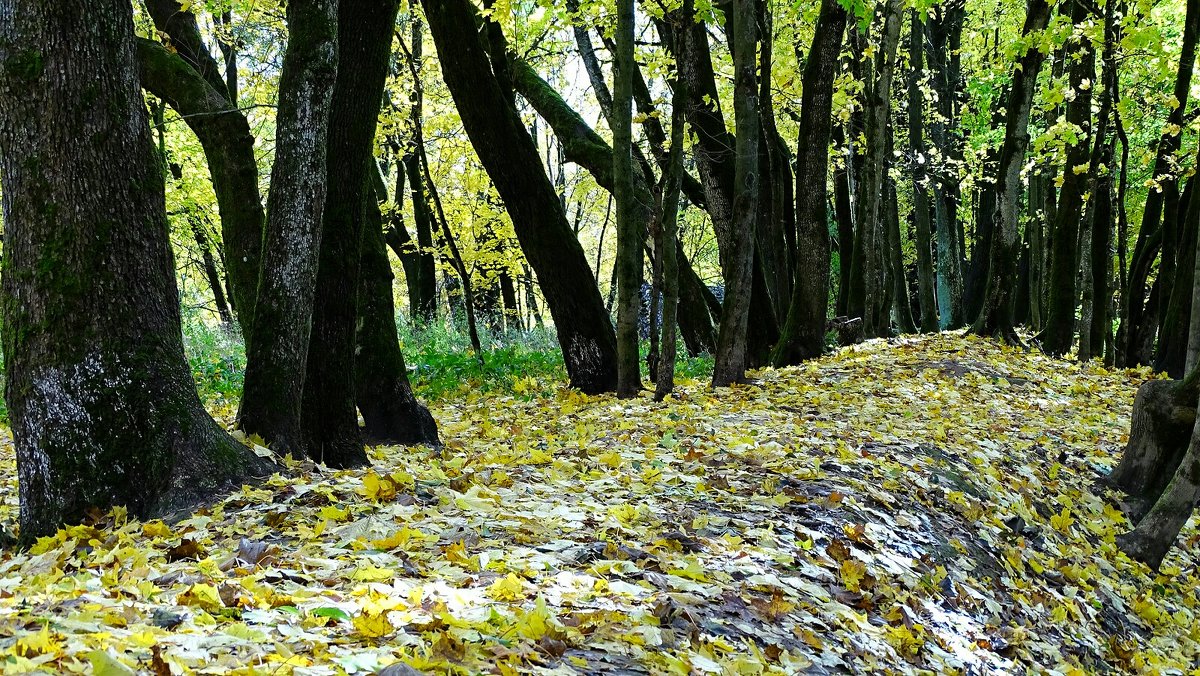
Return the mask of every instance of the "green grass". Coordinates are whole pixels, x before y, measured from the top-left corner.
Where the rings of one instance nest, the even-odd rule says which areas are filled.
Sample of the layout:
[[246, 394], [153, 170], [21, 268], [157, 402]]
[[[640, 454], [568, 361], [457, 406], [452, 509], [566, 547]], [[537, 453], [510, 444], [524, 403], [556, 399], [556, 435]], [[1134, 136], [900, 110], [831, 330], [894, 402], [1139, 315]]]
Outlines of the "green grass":
[[[396, 325], [411, 380], [417, 396], [427, 401], [437, 401], [475, 392], [492, 392], [526, 397], [550, 393], [568, 382], [554, 331], [543, 328], [482, 335], [483, 361], [474, 354], [465, 331], [441, 324], [417, 329], [401, 319]], [[245, 363], [245, 348], [240, 336], [195, 316], [184, 316], [184, 339], [185, 349], [201, 398], [211, 403], [235, 403], [241, 393]], [[677, 378], [706, 379], [712, 374], [712, 358], [706, 355], [692, 359], [680, 344], [676, 364]], [[647, 345], [642, 344], [643, 365]]]

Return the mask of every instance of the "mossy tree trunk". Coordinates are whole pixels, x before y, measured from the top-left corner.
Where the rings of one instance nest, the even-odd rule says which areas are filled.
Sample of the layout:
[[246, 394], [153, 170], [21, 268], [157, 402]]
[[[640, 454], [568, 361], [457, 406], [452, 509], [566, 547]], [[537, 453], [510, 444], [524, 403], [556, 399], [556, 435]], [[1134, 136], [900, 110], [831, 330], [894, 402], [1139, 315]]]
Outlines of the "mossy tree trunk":
[[301, 426], [301, 415], [326, 189], [326, 156], [330, 103], [337, 71], [337, 0], [292, 0], [287, 7], [289, 37], [280, 80], [276, 122], [277, 142], [267, 209], [267, 224], [253, 324], [247, 343], [247, 367], [238, 424], [247, 434], [258, 434], [278, 454], [306, 455], [305, 441]]
[[[672, 108], [670, 145], [663, 182], [661, 220], [656, 244], [661, 260], [662, 308], [662, 348], [655, 375], [655, 401], [662, 401], [673, 390], [674, 384], [676, 349], [676, 335], [679, 299], [679, 253], [676, 249], [679, 205], [682, 177], [684, 173], [683, 160], [684, 128], [686, 123], [685, 110], [689, 95], [686, 82], [676, 77], [672, 82]], [[684, 0], [686, 6], [692, 0]]]
[[557, 195], [543, 167], [538, 152], [514, 105], [506, 59], [497, 62], [504, 54], [486, 51], [480, 39], [480, 17], [469, 0], [443, 0], [423, 3], [438, 53], [443, 75], [476, 152], [505, 203], [526, 258], [534, 270], [554, 320], [571, 385], [591, 394], [613, 390], [617, 383], [615, 333], [583, 251], [570, 226]]
[[313, 305], [311, 329], [302, 404], [302, 424], [309, 456], [334, 468], [368, 464], [358, 422], [354, 376], [361, 246], [367, 200], [373, 198], [367, 191], [376, 126], [381, 106], [398, 4], [397, 0], [337, 0], [337, 62], [346, 66], [338, 68], [330, 106], [326, 154], [327, 190], [322, 216], [319, 261]]
[[833, 85], [848, 14], [837, 0], [822, 0], [811, 49], [808, 54], [803, 75], [803, 99], [798, 134], [796, 183], [797, 243], [795, 281], [785, 322], [772, 356], [774, 366], [790, 365], [823, 353], [829, 289], [831, 242], [829, 238], [826, 188], [832, 120], [831, 114]]
[[271, 466], [229, 437], [207, 414], [197, 396], [183, 351], [178, 296], [164, 203], [164, 187], [137, 78], [131, 4], [119, 0], [48, 3], [3, 0], [0, 9], [0, 151], [0, 179], [4, 184], [3, 339], [7, 379], [5, 392], [17, 454], [21, 537], [28, 542], [94, 510], [122, 504], [139, 517], [168, 513], [203, 500], [252, 476], [269, 474]]
[[[1019, 218], [1023, 188], [1020, 175], [1029, 141], [1028, 127], [1038, 75], [1046, 56], [1034, 46], [1020, 56], [1016, 65], [1007, 104], [1006, 134], [999, 156], [996, 193], [997, 199], [996, 229], [992, 238], [987, 278], [979, 314], [972, 328], [973, 333], [1001, 337], [1010, 342], [1020, 342], [1015, 330], [1013, 319], [1013, 302], [1017, 284], [1017, 269], [1020, 239]], [[1022, 32], [1026, 36], [1043, 30], [1049, 22], [1052, 7], [1044, 0], [1030, 0]]]

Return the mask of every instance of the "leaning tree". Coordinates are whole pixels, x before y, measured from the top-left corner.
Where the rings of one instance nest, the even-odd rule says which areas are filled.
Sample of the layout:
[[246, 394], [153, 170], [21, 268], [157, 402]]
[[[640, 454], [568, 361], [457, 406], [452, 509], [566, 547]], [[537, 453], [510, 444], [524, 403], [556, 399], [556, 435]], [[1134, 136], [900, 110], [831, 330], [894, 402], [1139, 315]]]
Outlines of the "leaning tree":
[[268, 474], [271, 466], [232, 439], [206, 413], [196, 393], [183, 351], [179, 302], [164, 202], [164, 187], [137, 78], [131, 5], [123, 0], [40, 2], [32, 0], [1, 0], [0, 9], [0, 178], [4, 186], [5, 231], [2, 292], [3, 342], [7, 373], [6, 392], [18, 463], [21, 537], [27, 539], [54, 532], [62, 523], [81, 520], [93, 510], [120, 504], [142, 517], [173, 512], [255, 475]]

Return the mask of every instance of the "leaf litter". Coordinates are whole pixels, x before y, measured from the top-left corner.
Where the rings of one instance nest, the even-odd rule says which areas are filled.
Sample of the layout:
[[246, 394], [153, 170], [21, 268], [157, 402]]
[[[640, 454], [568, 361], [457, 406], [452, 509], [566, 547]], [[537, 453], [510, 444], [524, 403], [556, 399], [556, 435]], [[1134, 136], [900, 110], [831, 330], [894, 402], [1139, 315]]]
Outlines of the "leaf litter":
[[[758, 384], [713, 392], [703, 383], [687, 381], [667, 403], [590, 396], [548, 384], [526, 383], [519, 395], [465, 393], [434, 404], [445, 448], [375, 448], [372, 468], [332, 472], [305, 462], [172, 524], [132, 520], [120, 509], [0, 557], [0, 669], [7, 673], [460, 674], [679, 674], [1123, 672], [1195, 673], [1200, 657], [1196, 526], [1190, 525], [1157, 576], [1117, 552], [1113, 537], [1128, 528], [1117, 496], [1096, 484], [1124, 447], [1135, 389], [1150, 373], [1073, 364], [956, 334], [867, 342], [797, 368], [757, 372]], [[15, 519], [16, 491], [10, 439], [4, 437], [6, 497], [0, 518]]]

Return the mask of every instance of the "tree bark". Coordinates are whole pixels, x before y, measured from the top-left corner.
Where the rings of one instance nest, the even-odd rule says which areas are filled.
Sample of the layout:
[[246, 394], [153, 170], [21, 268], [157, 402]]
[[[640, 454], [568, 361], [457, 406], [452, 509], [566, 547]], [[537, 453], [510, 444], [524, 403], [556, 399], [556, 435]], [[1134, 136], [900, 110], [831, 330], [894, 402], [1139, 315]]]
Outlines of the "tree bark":
[[616, 340], [611, 323], [590, 272], [582, 247], [573, 233], [534, 146], [503, 83], [512, 81], [507, 75], [507, 64], [500, 66], [500, 77], [478, 37], [479, 18], [470, 0], [425, 1], [426, 16], [439, 54], [442, 71], [474, 148], [505, 203], [526, 258], [535, 271], [554, 320], [571, 384], [589, 394], [610, 391], [616, 387]]
[[267, 209], [268, 219], [252, 330], [247, 343], [247, 367], [238, 425], [248, 434], [258, 434], [277, 453], [302, 457], [307, 453], [300, 422], [321, 236], [321, 226], [327, 186], [326, 159], [330, 104], [337, 70], [337, 0], [292, 0], [287, 7], [289, 36], [279, 87], [276, 152]]
[[393, 274], [384, 244], [378, 196], [374, 191], [366, 190], [364, 207], [364, 229], [361, 249], [358, 300], [359, 329], [356, 334], [356, 356], [354, 360], [355, 401], [364, 421], [362, 436], [367, 443], [382, 445], [398, 444], [403, 445], [428, 444], [435, 447], [440, 445], [436, 423], [426, 407], [418, 402], [412, 390], [396, 330], [395, 310], [392, 292]]
[[0, 11], [0, 135], [0, 180], [4, 184], [3, 343], [6, 365], [6, 397], [17, 455], [21, 537], [28, 543], [92, 512], [123, 504], [141, 518], [173, 513], [272, 469], [233, 439], [208, 416], [197, 396], [183, 350], [178, 296], [163, 195], [164, 186], [135, 69], [135, 44], [130, 3], [120, 1], [40, 3], [3, 0]]
[[920, 312], [920, 331], [927, 333], [937, 332], [939, 326], [932, 244], [930, 199], [927, 185], [928, 179], [926, 168], [931, 159], [925, 149], [924, 136], [924, 97], [921, 87], [926, 76], [924, 68], [924, 31], [920, 14], [912, 9], [910, 27], [910, 64], [911, 70], [908, 95], [909, 158], [913, 188], [913, 217], [916, 236], [918, 292]]
[[786, 319], [778, 342], [772, 353], [772, 363], [776, 366], [790, 365], [818, 356], [823, 352], [829, 291], [831, 245], [828, 228], [827, 181], [832, 120], [831, 116], [833, 85], [847, 19], [847, 12], [837, 0], [822, 0], [811, 47], [805, 63], [802, 82], [803, 94], [797, 144], [796, 207], [798, 229], [795, 280]]
[[672, 82], [673, 88], [670, 149], [665, 171], [662, 205], [662, 216], [656, 248], [660, 251], [663, 294], [662, 323], [661, 327], [662, 343], [661, 357], [655, 375], [655, 401], [662, 401], [674, 389], [676, 346], [677, 309], [679, 301], [679, 253], [676, 249], [678, 212], [683, 166], [683, 146], [685, 139], [684, 127], [686, 123], [685, 111], [689, 96], [686, 82], [676, 77]]
[[1184, 123], [1184, 114], [1188, 103], [1200, 29], [1200, 0], [1187, 0], [1179, 64], [1172, 94], [1180, 104], [1168, 113], [1164, 130], [1158, 141], [1153, 173], [1157, 185], [1148, 192], [1140, 228], [1129, 268], [1127, 285], [1122, 289], [1123, 303], [1119, 347], [1121, 364], [1131, 366], [1148, 362], [1151, 356], [1142, 346], [1153, 342], [1155, 312], [1149, 306], [1146, 284], [1156, 258], [1163, 245], [1162, 230], [1164, 199], [1169, 192], [1178, 192], [1179, 177], [1171, 165], [1175, 155], [1181, 149], [1182, 135], [1179, 130]]
[[[996, 195], [998, 206], [997, 227], [992, 240], [987, 279], [980, 312], [972, 328], [973, 333], [1001, 337], [1009, 342], [1020, 343], [1013, 322], [1013, 295], [1015, 291], [1019, 240], [1019, 220], [1022, 188], [1020, 173], [1029, 141], [1028, 127], [1037, 77], [1046, 56], [1035, 47], [1030, 47], [1018, 58], [1007, 105], [1006, 131], [999, 158]], [[1022, 32], [1024, 37], [1046, 29], [1052, 8], [1046, 0], [1030, 0]]]
[[754, 275], [755, 220], [759, 195], [758, 157], [760, 124], [756, 73], [758, 33], [756, 12], [753, 0], [733, 0], [732, 39], [734, 59], [735, 122], [737, 131], [735, 143], [735, 168], [729, 253], [725, 268], [726, 291], [723, 303], [712, 381], [714, 387], [728, 386], [744, 379], [748, 353], [747, 332]]
[[633, 177], [634, 171], [632, 144], [632, 86], [634, 62], [634, 36], [635, 12], [633, 0], [616, 0], [616, 35], [614, 57], [614, 86], [611, 122], [613, 137], [613, 193], [616, 210], [617, 251], [615, 264], [618, 290], [616, 327], [618, 380], [616, 393], [619, 398], [633, 398], [641, 388], [638, 327], [641, 306], [642, 246], [649, 223], [644, 218], [647, 212], [635, 204]]
[[302, 403], [302, 423], [308, 455], [316, 461], [339, 468], [369, 464], [359, 429], [354, 376], [361, 246], [367, 200], [375, 197], [366, 193], [375, 135], [387, 73], [398, 0], [337, 0], [337, 62], [348, 66], [339, 69], [330, 102], [326, 158], [327, 192], [321, 221], [320, 250], [308, 352], [315, 357], [307, 360]]
[[[1179, 243], [1171, 255], [1176, 259], [1173, 273], [1160, 270], [1160, 275], [1171, 274], [1173, 280], [1168, 284], [1162, 284], [1160, 293], [1169, 293], [1158, 334], [1158, 341], [1154, 361], [1154, 369], [1167, 373], [1174, 378], [1183, 377], [1189, 340], [1190, 314], [1193, 302], [1193, 279], [1197, 242], [1200, 238], [1200, 195], [1196, 194], [1199, 188], [1194, 174], [1188, 181], [1181, 202], [1180, 212], [1183, 217], [1169, 229], [1179, 233]], [[1163, 228], [1165, 237], [1168, 229], [1164, 220]]]
[[1076, 95], [1067, 105], [1066, 121], [1077, 130], [1078, 137], [1075, 143], [1067, 148], [1051, 246], [1048, 317], [1041, 335], [1042, 347], [1047, 353], [1060, 356], [1069, 352], [1073, 343], [1076, 324], [1076, 310], [1080, 299], [1077, 282], [1080, 268], [1079, 237], [1084, 216], [1084, 200], [1089, 176], [1082, 170], [1088, 166], [1090, 158], [1092, 87], [1084, 84], [1095, 82], [1095, 54], [1090, 38], [1084, 35], [1085, 24], [1092, 16], [1090, 4], [1087, 0], [1071, 0], [1071, 17], [1075, 32], [1066, 48], [1073, 55], [1069, 73], [1069, 85]]

